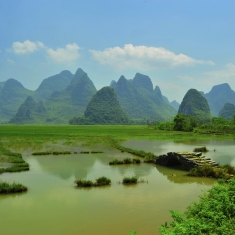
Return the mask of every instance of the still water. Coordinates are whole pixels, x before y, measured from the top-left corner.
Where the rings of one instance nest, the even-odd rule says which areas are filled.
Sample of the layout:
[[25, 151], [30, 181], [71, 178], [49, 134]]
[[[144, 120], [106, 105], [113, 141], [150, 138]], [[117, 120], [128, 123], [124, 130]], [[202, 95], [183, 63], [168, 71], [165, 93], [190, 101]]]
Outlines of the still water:
[[[197, 200], [202, 191], [210, 188], [215, 181], [213, 179], [195, 178], [186, 177], [184, 171], [144, 163], [138, 166], [109, 166], [108, 162], [116, 158], [122, 159], [131, 155], [109, 148], [99, 147], [98, 150], [103, 150], [103, 154], [76, 154], [61, 156], [32, 156], [28, 150], [23, 153], [24, 159], [30, 164], [31, 168], [29, 172], [17, 173], [5, 173], [0, 176], [0, 180], [11, 182], [19, 182], [29, 187], [29, 192], [21, 194], [0, 196], [0, 220], [1, 234], [6, 235], [20, 234], [29, 235], [94, 235], [127, 235], [129, 231], [137, 231], [139, 235], [150, 235], [159, 234], [159, 226], [170, 219], [169, 210], [178, 210], [183, 212], [190, 203]], [[234, 150], [234, 141], [210, 141], [206, 140], [178, 142], [168, 141], [144, 141], [130, 140], [122, 144], [137, 149], [141, 149], [159, 154], [171, 151], [191, 151], [194, 147], [207, 145], [210, 151], [207, 155], [217, 161], [224, 163], [235, 163]], [[74, 179], [89, 179], [94, 180], [101, 176], [106, 176], [112, 180], [112, 185], [108, 187], [86, 189], [75, 188]], [[135, 175], [149, 182], [134, 186], [124, 186], [118, 182], [124, 177]], [[82, 147], [78, 143], [78, 146], [72, 147], [64, 146], [65, 150], [80, 151]], [[97, 148], [85, 148], [82, 150], [97, 150]]]

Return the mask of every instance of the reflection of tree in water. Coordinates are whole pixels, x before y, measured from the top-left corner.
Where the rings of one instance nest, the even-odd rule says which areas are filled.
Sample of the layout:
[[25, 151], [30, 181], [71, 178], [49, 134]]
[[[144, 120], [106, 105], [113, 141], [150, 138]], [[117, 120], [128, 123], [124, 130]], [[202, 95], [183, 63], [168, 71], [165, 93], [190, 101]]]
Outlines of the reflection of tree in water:
[[168, 180], [174, 183], [179, 184], [187, 184], [194, 183], [206, 185], [212, 185], [215, 181], [214, 179], [208, 178], [198, 177], [194, 177], [186, 176], [187, 172], [188, 171], [183, 171], [179, 168], [181, 167], [166, 167], [157, 165], [156, 168], [162, 175], [166, 176]]
[[20, 197], [25, 195], [26, 193], [27, 195], [27, 191], [25, 192], [18, 193], [12, 194], [0, 195], [0, 203], [4, 201], [6, 199], [16, 199]]

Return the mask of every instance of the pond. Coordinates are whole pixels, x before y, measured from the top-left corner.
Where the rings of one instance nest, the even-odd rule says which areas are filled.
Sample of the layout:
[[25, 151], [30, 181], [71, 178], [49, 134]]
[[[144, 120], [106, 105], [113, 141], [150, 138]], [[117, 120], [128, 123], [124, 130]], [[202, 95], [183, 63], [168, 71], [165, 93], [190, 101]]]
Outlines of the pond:
[[[190, 203], [198, 200], [198, 195], [202, 194], [202, 190], [208, 190], [216, 180], [210, 179], [185, 177], [185, 172], [178, 169], [170, 168], [148, 164], [125, 166], [109, 166], [108, 162], [117, 158], [122, 159], [133, 156], [110, 148], [98, 147], [104, 152], [100, 154], [77, 154], [53, 156], [33, 156], [26, 151], [23, 155], [24, 159], [31, 165], [30, 172], [14, 173], [5, 173], [0, 176], [1, 180], [11, 182], [19, 182], [29, 187], [29, 192], [21, 194], [0, 196], [0, 218], [1, 234], [8, 235], [18, 234], [33, 235], [73, 235], [77, 234], [88, 235], [128, 235], [128, 231], [137, 231], [139, 235], [148, 235], [159, 234], [159, 226], [170, 219], [169, 210], [178, 210], [183, 212]], [[159, 154], [171, 151], [190, 151], [196, 146], [206, 145], [211, 151], [206, 154], [213, 155], [213, 159], [227, 163], [234, 163], [234, 141], [216, 142], [212, 141], [199, 142], [191, 141], [180, 142], [166, 141], [144, 141], [130, 140], [122, 144], [137, 149], [141, 149]], [[112, 185], [107, 187], [85, 189], [75, 188], [74, 179], [89, 179], [94, 180], [101, 176], [106, 176], [112, 180]], [[123, 177], [135, 175], [147, 181], [134, 186], [125, 186], [119, 183]], [[69, 148], [80, 153], [81, 145]], [[83, 150], [98, 150], [94, 146]], [[64, 146], [67, 151], [69, 146]]]

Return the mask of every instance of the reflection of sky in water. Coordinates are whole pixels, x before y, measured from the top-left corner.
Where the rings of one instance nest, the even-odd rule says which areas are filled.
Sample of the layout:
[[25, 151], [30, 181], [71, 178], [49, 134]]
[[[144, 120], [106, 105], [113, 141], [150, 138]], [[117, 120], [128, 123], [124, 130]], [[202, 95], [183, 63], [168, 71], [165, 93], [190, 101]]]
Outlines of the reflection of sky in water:
[[192, 151], [196, 147], [206, 146], [210, 151], [204, 154], [204, 155], [209, 158], [221, 164], [230, 164], [235, 166], [235, 140], [199, 140], [193, 139], [195, 140], [191, 140], [171, 141], [169, 140], [165, 141], [161, 141], [151, 140], [153, 141], [145, 140], [129, 140], [123, 143], [124, 146], [129, 147], [134, 149], [143, 150], [148, 152], [152, 152], [157, 155], [165, 154], [165, 153], [169, 152]]

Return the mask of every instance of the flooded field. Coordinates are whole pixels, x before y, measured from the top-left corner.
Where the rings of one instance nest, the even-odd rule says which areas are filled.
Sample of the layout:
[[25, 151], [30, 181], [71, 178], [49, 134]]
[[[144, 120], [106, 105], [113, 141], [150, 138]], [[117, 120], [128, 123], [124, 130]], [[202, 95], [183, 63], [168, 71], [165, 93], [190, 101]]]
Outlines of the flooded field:
[[[99, 146], [98, 150], [103, 150], [101, 154], [80, 154], [81, 146], [64, 146], [65, 150], [69, 149], [78, 152], [77, 154], [53, 156], [32, 156], [30, 151], [26, 150], [23, 154], [23, 158], [31, 165], [30, 172], [14, 173], [5, 173], [0, 176], [1, 180], [11, 182], [19, 182], [29, 187], [29, 192], [21, 194], [0, 196], [0, 216], [1, 234], [8, 235], [18, 234], [33, 235], [73, 235], [77, 234], [88, 235], [128, 235], [128, 231], [137, 231], [139, 235], [148, 235], [159, 234], [159, 226], [170, 219], [169, 210], [178, 210], [183, 212], [190, 203], [197, 200], [202, 191], [209, 189], [216, 180], [203, 178], [192, 178], [184, 176], [185, 172], [178, 169], [162, 167], [151, 164], [111, 166], [108, 163], [116, 158], [121, 159], [133, 156], [113, 149]], [[187, 140], [179, 142], [169, 141], [157, 141], [129, 140], [122, 144], [135, 149], [140, 149], [152, 152], [157, 155], [171, 151], [192, 151], [194, 147], [205, 146], [210, 150], [206, 155], [216, 161], [222, 163], [229, 163], [235, 166], [234, 147], [234, 141], [230, 140], [217, 141], [209, 140]], [[85, 189], [75, 188], [74, 179], [89, 179], [94, 180], [101, 176], [106, 176], [112, 180], [112, 185], [107, 187]], [[133, 174], [143, 179], [148, 183], [141, 183], [135, 186], [124, 186], [118, 182], [125, 176], [133, 176]], [[84, 148], [90, 151], [97, 148]]]

